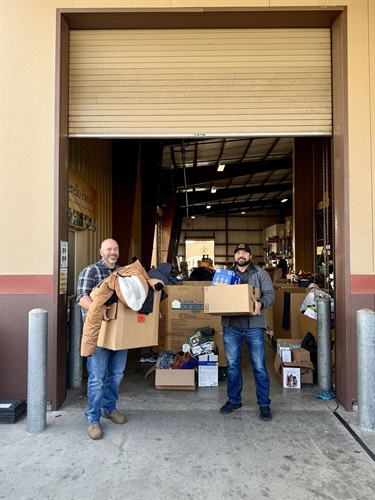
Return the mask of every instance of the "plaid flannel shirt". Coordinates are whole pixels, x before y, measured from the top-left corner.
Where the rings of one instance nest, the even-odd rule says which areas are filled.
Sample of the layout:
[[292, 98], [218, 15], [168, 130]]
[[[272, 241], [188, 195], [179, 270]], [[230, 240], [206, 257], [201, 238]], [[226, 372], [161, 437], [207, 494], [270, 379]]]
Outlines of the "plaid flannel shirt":
[[[94, 287], [98, 285], [102, 281], [108, 277], [116, 270], [121, 266], [116, 265], [114, 269], [109, 269], [103, 261], [104, 260], [100, 260], [100, 261], [89, 266], [82, 270], [79, 275], [77, 289], [77, 303], [85, 295], [89, 296]], [[81, 308], [83, 321], [86, 319], [87, 311]]]

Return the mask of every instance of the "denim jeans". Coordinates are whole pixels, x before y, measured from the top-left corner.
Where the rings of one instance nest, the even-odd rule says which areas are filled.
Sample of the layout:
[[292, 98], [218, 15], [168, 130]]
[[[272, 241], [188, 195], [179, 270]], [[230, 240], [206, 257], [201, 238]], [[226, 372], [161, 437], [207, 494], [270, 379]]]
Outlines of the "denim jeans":
[[123, 378], [123, 373], [126, 365], [128, 350], [113, 351], [97, 346], [95, 352], [92, 356], [87, 358], [88, 383], [87, 384], [88, 408], [85, 414], [87, 420], [89, 424], [99, 422], [102, 414], [109, 414], [116, 409], [116, 405], [118, 398], [120, 384]]
[[245, 341], [250, 360], [252, 364], [255, 383], [258, 406], [269, 406], [271, 402], [269, 398], [270, 386], [270, 381], [265, 362], [265, 351], [264, 332], [263, 328], [259, 328], [243, 329], [231, 326], [224, 327], [223, 338], [228, 365], [227, 372], [227, 388], [228, 400], [232, 403], [237, 404], [241, 402], [241, 394], [243, 386], [243, 381], [241, 369], [242, 347], [243, 339]]

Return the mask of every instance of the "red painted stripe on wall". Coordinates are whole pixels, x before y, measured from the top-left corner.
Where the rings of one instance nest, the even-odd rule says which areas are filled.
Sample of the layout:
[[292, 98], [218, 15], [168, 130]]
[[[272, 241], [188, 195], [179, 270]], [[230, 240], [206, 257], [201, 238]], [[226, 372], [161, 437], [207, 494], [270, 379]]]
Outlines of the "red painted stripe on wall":
[[2, 275], [0, 278], [0, 295], [6, 295], [4, 294], [13, 295], [53, 295], [53, 275]]
[[369, 295], [375, 294], [375, 275], [351, 275], [351, 293], [354, 294], [371, 294]]

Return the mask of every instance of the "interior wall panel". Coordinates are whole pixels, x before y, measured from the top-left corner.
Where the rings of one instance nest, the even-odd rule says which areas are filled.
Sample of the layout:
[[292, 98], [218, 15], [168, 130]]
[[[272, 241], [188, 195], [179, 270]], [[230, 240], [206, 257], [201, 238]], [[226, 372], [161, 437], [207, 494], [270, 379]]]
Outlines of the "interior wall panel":
[[107, 140], [79, 139], [71, 139], [69, 146], [69, 169], [81, 179], [96, 190], [96, 209], [97, 217], [96, 231], [77, 229], [80, 234], [80, 241], [87, 249], [84, 266], [85, 266], [100, 259], [99, 251], [100, 245], [103, 240], [112, 236], [112, 177], [111, 154], [111, 141]]

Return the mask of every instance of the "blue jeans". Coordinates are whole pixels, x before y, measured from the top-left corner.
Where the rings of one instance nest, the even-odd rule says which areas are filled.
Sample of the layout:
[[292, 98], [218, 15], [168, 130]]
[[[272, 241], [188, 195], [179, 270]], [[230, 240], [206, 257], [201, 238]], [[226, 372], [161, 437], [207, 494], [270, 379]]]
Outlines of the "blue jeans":
[[241, 394], [243, 386], [243, 381], [241, 369], [242, 347], [243, 339], [245, 341], [250, 360], [252, 364], [255, 383], [258, 406], [269, 406], [271, 402], [269, 398], [270, 386], [270, 381], [265, 362], [265, 351], [264, 332], [263, 328], [259, 328], [243, 329], [231, 326], [224, 327], [223, 336], [224, 346], [228, 364], [227, 373], [227, 392], [229, 402], [237, 404], [242, 402]]
[[123, 378], [123, 373], [126, 365], [128, 350], [113, 351], [97, 346], [95, 352], [92, 356], [87, 358], [88, 383], [87, 384], [88, 408], [85, 414], [87, 420], [89, 424], [99, 422], [102, 414], [109, 414], [116, 409], [116, 405], [118, 398], [120, 384]]

